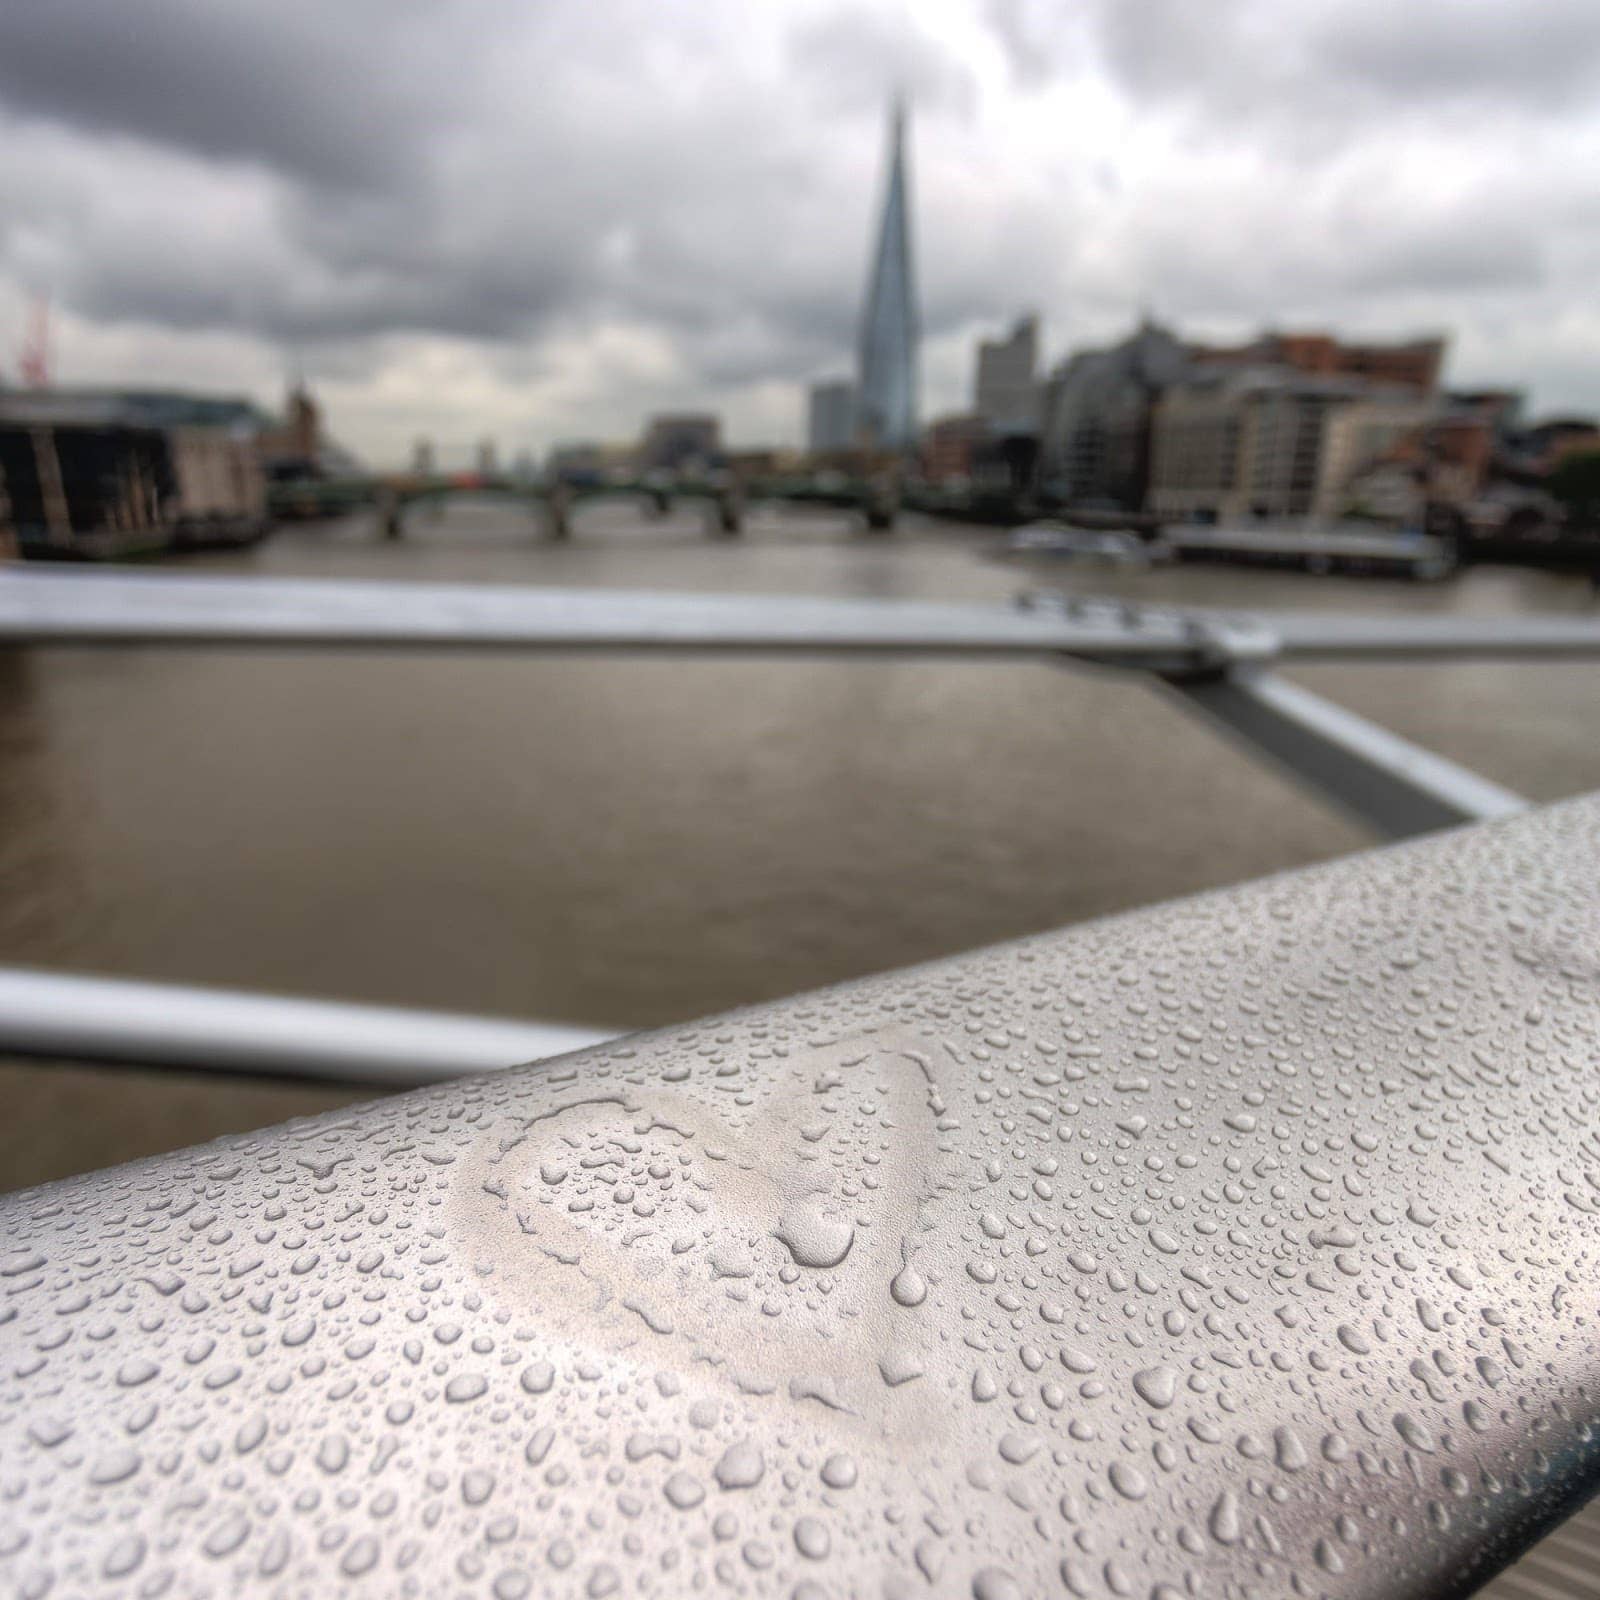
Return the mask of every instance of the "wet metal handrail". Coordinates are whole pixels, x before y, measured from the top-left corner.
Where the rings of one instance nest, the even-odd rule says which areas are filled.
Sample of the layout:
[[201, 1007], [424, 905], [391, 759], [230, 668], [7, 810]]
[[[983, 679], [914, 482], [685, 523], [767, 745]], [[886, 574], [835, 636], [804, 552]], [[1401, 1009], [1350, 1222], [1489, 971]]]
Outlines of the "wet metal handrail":
[[1600, 983], [1600, 797], [853, 984], [0, 1198], [0, 1589], [24, 1594], [423, 1595], [821, 1594], [1438, 1600], [1465, 1594], [1600, 1483]]

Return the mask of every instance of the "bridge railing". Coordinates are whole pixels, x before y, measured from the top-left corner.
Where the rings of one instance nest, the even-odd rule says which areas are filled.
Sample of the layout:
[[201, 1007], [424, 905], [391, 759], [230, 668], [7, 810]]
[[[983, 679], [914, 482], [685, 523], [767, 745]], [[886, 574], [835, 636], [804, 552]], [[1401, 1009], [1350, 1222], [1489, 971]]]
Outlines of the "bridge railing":
[[[1501, 820], [1287, 877], [407, 1096], [0, 1199], [0, 1582], [21, 1594], [483, 1588], [497, 1596], [722, 1587], [1091, 1595], [1293, 1594], [1396, 1600], [1463, 1594], [1596, 1488], [1600, 1286], [1600, 999], [1590, 956], [1600, 939], [1600, 799], [1524, 814], [1521, 800], [1283, 681], [1271, 668], [1292, 659], [1595, 654], [1600, 630], [1591, 618], [1375, 618], [1145, 608], [1037, 594], [1015, 607], [10, 571], [0, 574], [0, 638], [15, 646], [321, 646], [1006, 657], [1140, 670], [1380, 829], [1399, 835], [1479, 817]], [[353, 1035], [337, 1077], [416, 1082], [482, 1023], [446, 1018], [370, 1049], [396, 1018], [286, 1012], [251, 998], [164, 995], [12, 985], [10, 1044], [237, 1070], [313, 1070]]]
[[1256, 1595], [1401, 1600], [1461, 1596], [1595, 1489], [1600, 1469], [1600, 1208], [1599, 1079], [1600, 801], [1590, 799], [505, 1072], [454, 1083], [0, 1199], [0, 1458], [5, 1464], [0, 1583], [16, 1594], [478, 1592], [498, 1596], [713, 1592], [1129, 1596]]

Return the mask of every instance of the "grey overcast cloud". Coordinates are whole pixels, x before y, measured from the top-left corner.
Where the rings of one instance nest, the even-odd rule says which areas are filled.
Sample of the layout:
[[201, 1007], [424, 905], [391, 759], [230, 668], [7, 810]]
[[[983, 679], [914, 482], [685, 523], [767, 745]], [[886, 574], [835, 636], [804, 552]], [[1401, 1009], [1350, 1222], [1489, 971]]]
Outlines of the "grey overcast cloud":
[[940, 0], [877, 7], [826, 0], [609, 0], [525, 5], [473, 0], [12, 0], [0, 9], [0, 367], [9, 372], [34, 296], [50, 295], [58, 379], [210, 386], [275, 400], [297, 368], [313, 382], [341, 439], [379, 465], [399, 462], [422, 431], [463, 452], [488, 433], [508, 452], [580, 437], [632, 437], [644, 412], [694, 405], [722, 410], [733, 443], [799, 440], [804, 381], [848, 369], [880, 173], [886, 101], [898, 87], [911, 96], [913, 209], [924, 329], [924, 416], [962, 404], [975, 338], [1029, 308], [1043, 314], [1048, 355], [1117, 335], [1145, 308], [1196, 337], [1324, 323], [1351, 334], [1450, 333], [1449, 382], [1524, 385], [1538, 413], [1600, 406], [1600, 7], [1591, 0], [1144, 0]]

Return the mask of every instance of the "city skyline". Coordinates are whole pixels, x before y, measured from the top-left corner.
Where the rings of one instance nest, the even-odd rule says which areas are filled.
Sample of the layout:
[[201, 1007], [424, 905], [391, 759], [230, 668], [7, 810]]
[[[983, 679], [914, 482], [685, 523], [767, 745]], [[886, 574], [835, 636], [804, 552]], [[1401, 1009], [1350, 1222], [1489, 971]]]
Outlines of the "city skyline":
[[[1058, 19], [1044, 6], [945, 3], [910, 11], [799, 3], [749, 13], [714, 3], [694, 17], [602, 5], [582, 20], [543, 11], [511, 22], [474, 0], [403, 15], [359, 5], [339, 19], [300, 3], [219, 11], [181, 0], [141, 13], [74, 0], [0, 17], [0, 365], [10, 374], [35, 294], [52, 294], [57, 372], [62, 382], [160, 382], [277, 398], [296, 364], [317, 388], [340, 435], [373, 460], [403, 461], [419, 431], [468, 441], [493, 432], [505, 451], [628, 433], [642, 414], [665, 409], [718, 410], [734, 444], [799, 442], [804, 384], [849, 365], [876, 200], [882, 109], [889, 85], [904, 84], [916, 109], [925, 418], [963, 408], [975, 342], [1038, 310], [1047, 357], [1120, 338], [1143, 304], [1198, 339], [1229, 340], [1263, 326], [1327, 326], [1374, 338], [1449, 331], [1454, 383], [1526, 385], [1538, 411], [1600, 408], [1600, 313], [1590, 305], [1600, 234], [1585, 192], [1600, 125], [1582, 92], [1600, 58], [1600, 16], [1567, 2], [1383, 9], [1365, 0], [1321, 0], [1291, 21], [1241, 0], [1201, 28], [1153, 0]], [[532, 108], [523, 89], [533, 62], [548, 85]], [[91, 68], [115, 56], [114, 83]]]

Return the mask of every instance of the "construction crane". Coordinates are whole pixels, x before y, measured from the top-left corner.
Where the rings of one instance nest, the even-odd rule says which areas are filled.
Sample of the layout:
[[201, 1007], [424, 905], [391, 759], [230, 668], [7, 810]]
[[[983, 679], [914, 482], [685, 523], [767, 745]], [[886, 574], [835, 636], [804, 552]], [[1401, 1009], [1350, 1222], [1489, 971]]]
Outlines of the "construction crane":
[[50, 382], [49, 357], [49, 302], [47, 296], [40, 295], [33, 301], [27, 331], [19, 351], [17, 364], [19, 377], [23, 384], [31, 388], [47, 388]]

